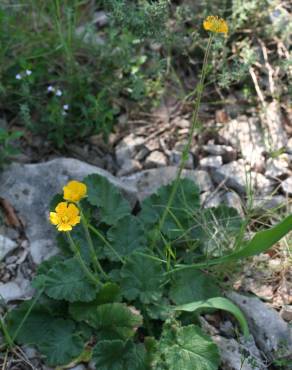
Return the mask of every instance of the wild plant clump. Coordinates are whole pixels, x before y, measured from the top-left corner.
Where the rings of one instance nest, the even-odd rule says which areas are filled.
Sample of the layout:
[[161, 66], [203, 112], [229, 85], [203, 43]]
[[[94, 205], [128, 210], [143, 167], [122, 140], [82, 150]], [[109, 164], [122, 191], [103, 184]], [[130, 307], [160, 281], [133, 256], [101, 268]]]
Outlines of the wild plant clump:
[[[83, 181], [72, 180], [64, 186], [63, 193], [55, 196], [50, 206], [49, 219], [58, 232], [57, 241], [61, 253], [40, 264], [32, 283], [36, 291], [34, 297], [7, 313], [0, 323], [5, 339], [4, 349], [12, 351], [16, 343], [35, 346], [44, 357], [45, 362], [50, 366], [70, 367], [78, 363], [92, 361], [98, 370], [171, 370], [182, 369], [215, 370], [219, 368], [220, 358], [217, 347], [210, 337], [200, 328], [198, 314], [208, 310], [223, 310], [232, 314], [237, 320], [241, 332], [245, 338], [249, 336], [248, 324], [239, 308], [226, 298], [214, 271], [214, 267], [237, 261], [264, 252], [276, 243], [292, 229], [292, 219], [291, 215], [271, 229], [258, 231], [250, 241], [245, 236], [247, 221], [242, 219], [236, 210], [222, 205], [215, 208], [201, 209], [200, 190], [192, 180], [182, 178], [183, 169], [188, 157], [193, 134], [198, 125], [198, 113], [208, 71], [208, 59], [218, 37], [227, 37], [229, 27], [225, 20], [217, 16], [208, 16], [203, 23], [203, 27], [209, 34], [195, 100], [188, 141], [185, 146], [174, 182], [161, 188], [133, 208], [128, 201], [107, 179], [98, 175], [87, 176]], [[61, 89], [51, 85], [50, 91], [56, 100], [64, 96]], [[32, 77], [29, 73], [19, 74], [19, 80]]]
[[[89, 175], [83, 182], [71, 181], [64, 188], [64, 192], [55, 196], [51, 204], [50, 220], [60, 233], [57, 237], [60, 254], [42, 263], [39, 267], [32, 283], [36, 291], [35, 296], [8, 313], [2, 323], [8, 348], [12, 349], [15, 343], [36, 346], [49, 366], [72, 366], [77, 363], [93, 361], [97, 369], [109, 370], [114, 369], [140, 370], [155, 369], [218, 369], [220, 358], [217, 347], [210, 337], [203, 332], [198, 323], [198, 314], [210, 309], [224, 310], [234, 315], [244, 336], [248, 337], [249, 333], [246, 321], [240, 310], [230, 301], [224, 297], [219, 283], [212, 272], [211, 267], [248, 257], [264, 251], [275, 243], [291, 229], [291, 216], [270, 230], [261, 231], [250, 241], [243, 240], [242, 235], [245, 225], [236, 210], [223, 206], [204, 210], [200, 208], [199, 189], [192, 180], [180, 179], [171, 207], [168, 203], [174, 184], [163, 187], [142, 202], [138, 212], [133, 212], [129, 203], [109, 181], [99, 175]], [[161, 222], [165, 209], [169, 209], [162, 226]]]

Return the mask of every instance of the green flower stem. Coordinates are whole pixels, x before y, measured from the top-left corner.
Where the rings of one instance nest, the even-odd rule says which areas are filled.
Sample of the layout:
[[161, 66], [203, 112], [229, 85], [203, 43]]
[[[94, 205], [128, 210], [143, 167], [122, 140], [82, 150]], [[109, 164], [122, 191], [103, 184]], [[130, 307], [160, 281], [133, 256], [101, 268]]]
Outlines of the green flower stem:
[[179, 181], [181, 177], [186, 162], [188, 158], [193, 136], [198, 120], [198, 114], [202, 96], [204, 89], [204, 84], [206, 75], [207, 67], [207, 63], [212, 42], [213, 38], [212, 32], [210, 34], [209, 39], [204, 57], [202, 71], [199, 83], [197, 89], [197, 97], [195, 103], [194, 110], [192, 118], [192, 123], [188, 139], [184, 149], [175, 181], [166, 206], [162, 215], [159, 222], [158, 228], [158, 232], [154, 234], [154, 238], [152, 241], [151, 248], [153, 249], [155, 243], [157, 239], [157, 236], [162, 229], [164, 225], [165, 221], [173, 202], [176, 193], [179, 185]]
[[93, 263], [94, 268], [96, 273], [97, 273], [98, 269], [102, 275], [106, 278], [108, 278], [107, 274], [106, 274], [101, 265], [97, 257], [96, 252], [94, 248], [93, 242], [89, 231], [89, 226], [87, 222], [83, 212], [80, 204], [78, 204], [80, 212], [81, 218], [81, 222], [85, 233], [86, 239], [90, 249], [90, 252]]
[[103, 234], [99, 232], [96, 228], [91, 225], [88, 225], [89, 229], [102, 240], [105, 244], [117, 257], [120, 261], [121, 263], [125, 263], [124, 259], [123, 259], [113, 247], [103, 235]]
[[[0, 317], [0, 329], [3, 333], [5, 339], [8, 345], [8, 348], [11, 350], [14, 346], [14, 342], [9, 333], [2, 317]], [[2, 345], [0, 348], [2, 352]], [[6, 344], [3, 345], [5, 346], [4, 349], [6, 346]]]
[[97, 284], [103, 286], [103, 285], [97, 277], [93, 275], [93, 274], [86, 265], [81, 256], [80, 252], [76, 246], [70, 234], [70, 232], [66, 232], [67, 237], [71, 248], [73, 252], [76, 256], [81, 267], [88, 278], [95, 284]]
[[29, 308], [28, 309], [14, 334], [12, 338], [12, 341], [13, 343], [19, 333], [21, 329], [31, 312], [42, 294], [44, 290], [44, 288], [42, 288], [34, 298]]

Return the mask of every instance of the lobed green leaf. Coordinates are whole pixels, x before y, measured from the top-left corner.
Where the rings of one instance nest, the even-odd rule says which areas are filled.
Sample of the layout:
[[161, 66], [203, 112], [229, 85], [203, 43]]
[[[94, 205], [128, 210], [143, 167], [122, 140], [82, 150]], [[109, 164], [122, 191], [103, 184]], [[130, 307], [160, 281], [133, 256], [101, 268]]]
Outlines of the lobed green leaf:
[[146, 304], [157, 302], [161, 298], [163, 290], [162, 287], [164, 281], [163, 274], [164, 272], [160, 262], [154, 260], [138, 254], [132, 254], [127, 260], [121, 271], [121, 287], [123, 296], [131, 301], [137, 299]]
[[214, 280], [209, 276], [204, 273], [197, 270], [186, 270], [179, 272], [175, 273], [172, 277], [170, 290], [169, 295], [172, 301], [177, 304], [184, 304], [189, 303], [195, 301], [204, 300], [209, 298], [218, 296], [220, 293], [219, 289]]
[[100, 288], [99, 286], [93, 284], [88, 278], [75, 257], [70, 259], [56, 263], [45, 275], [39, 275], [40, 282], [43, 286], [47, 295], [52, 298], [60, 300], [66, 300], [70, 302], [80, 301], [87, 302], [94, 300]]
[[131, 213], [131, 209], [129, 204], [123, 197], [117, 188], [104, 177], [96, 174], [87, 176], [84, 180], [84, 182], [87, 186], [87, 199], [90, 204], [99, 208], [101, 217], [101, 221], [109, 225], [116, 225], [122, 218]]
[[145, 349], [142, 344], [135, 344], [131, 341], [113, 340], [104, 340], [99, 342], [98, 342], [93, 351], [93, 360], [96, 365], [96, 369], [101, 370], [151, 370], [148, 363]]
[[106, 248], [105, 252], [109, 259], [113, 261], [119, 261], [118, 255], [121, 257], [127, 257], [135, 251], [143, 251], [146, 247], [146, 239], [144, 231], [140, 222], [137, 218], [131, 215], [129, 215], [121, 219], [117, 225], [111, 227], [108, 231], [107, 236], [115, 252], [110, 249], [111, 248]]

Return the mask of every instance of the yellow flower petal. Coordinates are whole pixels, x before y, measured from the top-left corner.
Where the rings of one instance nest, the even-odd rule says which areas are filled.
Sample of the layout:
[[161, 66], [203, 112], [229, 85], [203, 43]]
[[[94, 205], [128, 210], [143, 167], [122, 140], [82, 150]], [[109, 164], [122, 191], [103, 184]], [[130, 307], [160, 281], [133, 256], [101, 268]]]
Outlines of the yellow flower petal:
[[48, 217], [50, 217], [50, 221], [53, 225], [57, 225], [59, 222], [59, 218], [57, 214], [58, 213], [52, 212], [50, 212], [50, 216]]
[[79, 215], [79, 210], [75, 205], [71, 203], [70, 205], [69, 203], [68, 210], [68, 214], [70, 214], [70, 217], [75, 217]]
[[80, 216], [77, 216], [77, 217], [71, 220], [71, 225], [74, 226], [79, 223], [80, 223]]
[[61, 202], [56, 206], [55, 210], [57, 214], [60, 214], [66, 212], [68, 203], [66, 202]]
[[79, 201], [86, 196], [87, 192], [87, 187], [84, 183], [73, 180], [63, 187], [64, 194], [63, 196], [65, 200], [73, 202], [77, 202]]
[[204, 20], [203, 25], [204, 29], [215, 33], [223, 33], [227, 34], [228, 32], [228, 26], [227, 22], [223, 19], [218, 17], [219, 16], [209, 16]]
[[72, 226], [67, 224], [61, 224], [57, 226], [58, 231], [70, 231], [72, 230]]

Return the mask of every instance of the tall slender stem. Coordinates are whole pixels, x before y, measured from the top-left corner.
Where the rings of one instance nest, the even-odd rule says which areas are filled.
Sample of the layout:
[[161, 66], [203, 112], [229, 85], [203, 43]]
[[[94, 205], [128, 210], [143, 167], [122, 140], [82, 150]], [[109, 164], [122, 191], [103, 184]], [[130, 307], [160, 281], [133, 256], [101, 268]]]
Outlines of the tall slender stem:
[[[11, 349], [13, 348], [14, 344], [13, 340], [10, 335], [5, 324], [1, 316], [0, 319], [0, 328], [2, 331], [6, 341], [8, 345], [8, 348]], [[6, 343], [5, 345], [4, 349], [6, 347]]]
[[108, 277], [104, 270], [103, 269], [98, 259], [89, 230], [89, 226], [87, 222], [83, 212], [80, 204], [78, 204], [80, 212], [81, 217], [81, 221], [85, 234], [86, 239], [90, 249], [90, 252], [94, 267], [96, 273], [99, 270], [103, 276], [107, 278]]
[[76, 256], [81, 267], [86, 275], [94, 284], [103, 285], [97, 277], [93, 275], [93, 274], [86, 265], [82, 258], [82, 257], [72, 238], [70, 234], [70, 232], [66, 232], [69, 243], [71, 248], [73, 252]]
[[159, 223], [158, 228], [158, 232], [154, 236], [154, 237], [151, 245], [152, 249], [157, 239], [157, 236], [162, 229], [164, 225], [167, 215], [172, 204], [179, 185], [179, 181], [181, 177], [186, 162], [188, 158], [193, 136], [196, 126], [197, 128], [198, 114], [202, 96], [204, 89], [204, 84], [206, 75], [207, 67], [207, 63], [212, 42], [213, 36], [211, 32], [208, 42], [206, 50], [204, 57], [202, 71], [199, 83], [197, 89], [197, 97], [195, 103], [194, 110], [192, 118], [192, 123], [191, 128], [189, 134], [188, 140], [184, 148], [180, 163], [174, 184], [173, 185], [167, 204], [161, 217]]
[[24, 324], [34, 307], [42, 294], [44, 290], [44, 288], [42, 288], [34, 298], [30, 306], [22, 319], [22, 320], [17, 328], [17, 329], [13, 335], [12, 340], [13, 343], [16, 338], [19, 333]]

